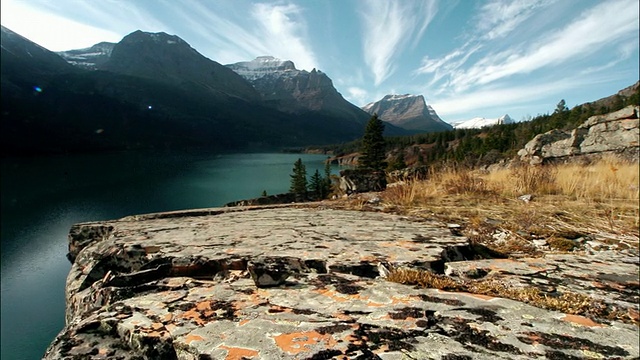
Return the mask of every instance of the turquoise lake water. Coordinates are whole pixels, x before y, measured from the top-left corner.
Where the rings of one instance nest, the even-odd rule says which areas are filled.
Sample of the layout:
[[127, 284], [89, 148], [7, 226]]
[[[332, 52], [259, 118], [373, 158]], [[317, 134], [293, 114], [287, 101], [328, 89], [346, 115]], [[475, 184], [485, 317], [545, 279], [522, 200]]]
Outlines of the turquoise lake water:
[[66, 258], [68, 230], [73, 223], [114, 219], [135, 214], [195, 208], [216, 207], [235, 200], [257, 197], [265, 190], [269, 195], [288, 191], [293, 163], [301, 157], [310, 176], [318, 168], [323, 174], [325, 155], [268, 153], [252, 154], [227, 154], [145, 153], [138, 152], [94, 155], [79, 155], [37, 158], [3, 159], [1, 163], [1, 317], [1, 359], [6, 360], [40, 359], [47, 347], [64, 325], [64, 287], [70, 264]]

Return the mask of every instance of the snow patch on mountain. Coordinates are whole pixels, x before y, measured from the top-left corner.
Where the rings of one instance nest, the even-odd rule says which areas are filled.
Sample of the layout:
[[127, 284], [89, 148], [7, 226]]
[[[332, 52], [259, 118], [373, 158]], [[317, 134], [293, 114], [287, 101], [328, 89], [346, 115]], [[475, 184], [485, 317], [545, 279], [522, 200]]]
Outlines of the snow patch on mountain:
[[294, 76], [301, 72], [301, 70], [297, 70], [293, 62], [288, 60], [283, 60], [270, 56], [260, 56], [253, 60], [225, 65], [247, 80], [252, 81], [268, 75], [287, 76]]
[[480, 128], [497, 125], [510, 124], [514, 123], [514, 120], [507, 114], [506, 114], [498, 118], [490, 118], [478, 117], [465, 121], [454, 124], [451, 124], [457, 129], [465, 129]]
[[95, 70], [101, 64], [107, 61], [111, 55], [113, 49], [116, 44], [108, 42], [102, 42], [87, 48], [56, 52], [69, 63], [75, 66], [91, 70]]

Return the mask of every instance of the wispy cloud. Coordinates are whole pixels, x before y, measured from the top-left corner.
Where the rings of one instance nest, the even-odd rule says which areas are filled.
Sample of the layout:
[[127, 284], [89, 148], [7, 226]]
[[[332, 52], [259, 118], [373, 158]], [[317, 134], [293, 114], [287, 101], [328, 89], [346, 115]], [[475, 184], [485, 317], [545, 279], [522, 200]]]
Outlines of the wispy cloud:
[[364, 2], [364, 7], [362, 14], [363, 51], [366, 64], [374, 75], [374, 82], [376, 87], [389, 77], [397, 69], [393, 64], [410, 43], [415, 45], [423, 35], [429, 24], [437, 12], [437, 4], [432, 0], [424, 2], [396, 1], [392, 2], [371, 0]]
[[470, 37], [462, 46], [439, 58], [423, 57], [422, 66], [416, 70], [416, 73], [433, 74], [430, 86], [448, 75], [458, 73], [475, 53], [484, 48], [492, 41], [505, 38], [533, 15], [535, 11], [550, 4], [555, 0], [492, 0], [483, 5], [478, 11], [477, 15], [472, 19], [473, 27]]
[[559, 31], [545, 34], [524, 50], [513, 49], [490, 55], [482, 59], [466, 71], [457, 73], [452, 80], [452, 84], [455, 88], [463, 90], [475, 85], [483, 85], [517, 74], [527, 74], [544, 67], [555, 65], [598, 51], [614, 42], [625, 38], [632, 34], [637, 36], [639, 29], [637, 19], [637, 0], [621, 0], [604, 2], [587, 11], [576, 20]]
[[301, 15], [302, 10], [299, 6], [292, 4], [280, 5], [282, 4], [256, 4], [253, 8], [252, 13], [254, 20], [258, 22], [262, 32], [262, 36], [272, 54], [285, 59], [293, 60], [298, 68], [310, 70], [319, 66], [315, 55], [308, 45], [310, 43], [307, 39], [306, 32], [306, 25]]
[[518, 28], [518, 26], [528, 19], [537, 9], [542, 8], [554, 2], [556, 0], [492, 0], [483, 5], [475, 19], [477, 30], [481, 35], [481, 39], [488, 40], [502, 38]]
[[[481, 13], [493, 12], [500, 15], [495, 19], [475, 25], [476, 33], [461, 46], [447, 54], [435, 58], [425, 57], [421, 67], [415, 72], [430, 75], [427, 81], [427, 92], [435, 96], [434, 108], [443, 115], [452, 115], [489, 108], [514, 106], [553, 94], [562, 96], [560, 91], [579, 88], [583, 84], [592, 84], [603, 70], [612, 68], [619, 62], [629, 58], [637, 49], [637, 35], [639, 31], [637, 0], [620, 0], [601, 2], [579, 14], [562, 27], [549, 29], [534, 36], [522, 38], [515, 29], [528, 25], [526, 20], [546, 15], [555, 8], [542, 9], [552, 3], [543, 0], [535, 3], [521, 1], [511, 2], [496, 0], [483, 6]], [[597, 52], [608, 53], [600, 63], [574, 73], [570, 76], [566, 72], [566, 65], [591, 57]], [[534, 81], [529, 80], [526, 87], [513, 81], [529, 74], [539, 74], [540, 78]], [[509, 47], [505, 50], [500, 50], [506, 42]]]

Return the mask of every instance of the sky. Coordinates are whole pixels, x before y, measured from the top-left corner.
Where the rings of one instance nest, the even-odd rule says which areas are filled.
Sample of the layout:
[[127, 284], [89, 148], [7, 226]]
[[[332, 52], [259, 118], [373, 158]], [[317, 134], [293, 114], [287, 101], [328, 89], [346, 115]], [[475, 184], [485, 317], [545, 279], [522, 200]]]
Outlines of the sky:
[[265, 55], [293, 61], [298, 69], [323, 71], [332, 79], [335, 87], [347, 100], [358, 106], [379, 100], [387, 94], [421, 94], [445, 122], [453, 123], [477, 117], [495, 118], [507, 114], [517, 121], [553, 111], [562, 98], [570, 107], [611, 95], [639, 80], [640, 0], [299, 0], [267, 1], [231, 0], [1, 0], [1, 25], [52, 51], [86, 48], [101, 41], [117, 42], [132, 31], [163, 32], [179, 36], [204, 56], [223, 64], [249, 60]]

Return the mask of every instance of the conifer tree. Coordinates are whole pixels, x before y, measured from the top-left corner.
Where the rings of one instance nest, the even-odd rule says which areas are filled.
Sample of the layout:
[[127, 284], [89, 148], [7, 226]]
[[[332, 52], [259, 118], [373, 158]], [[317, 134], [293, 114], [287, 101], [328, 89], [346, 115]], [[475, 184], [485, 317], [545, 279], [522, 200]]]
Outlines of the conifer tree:
[[321, 175], [319, 171], [319, 170], [316, 169], [315, 173], [311, 176], [309, 184], [309, 190], [314, 193], [317, 199], [324, 199], [325, 197], [325, 191], [324, 180]]
[[301, 157], [294, 163], [293, 172], [290, 176], [291, 178], [291, 183], [290, 192], [297, 195], [301, 195], [305, 196], [307, 189], [306, 167], [302, 162]]
[[328, 197], [332, 190], [331, 168], [331, 164], [329, 161], [325, 161], [325, 166], [324, 171], [325, 175], [324, 180], [324, 194], [323, 198], [324, 198]]
[[359, 163], [358, 168], [369, 169], [376, 171], [381, 171], [385, 169], [385, 161], [386, 156], [385, 149], [385, 140], [383, 136], [384, 127], [384, 123], [379, 119], [377, 114], [374, 114], [369, 121], [366, 127], [362, 140], [361, 155], [358, 161]]

